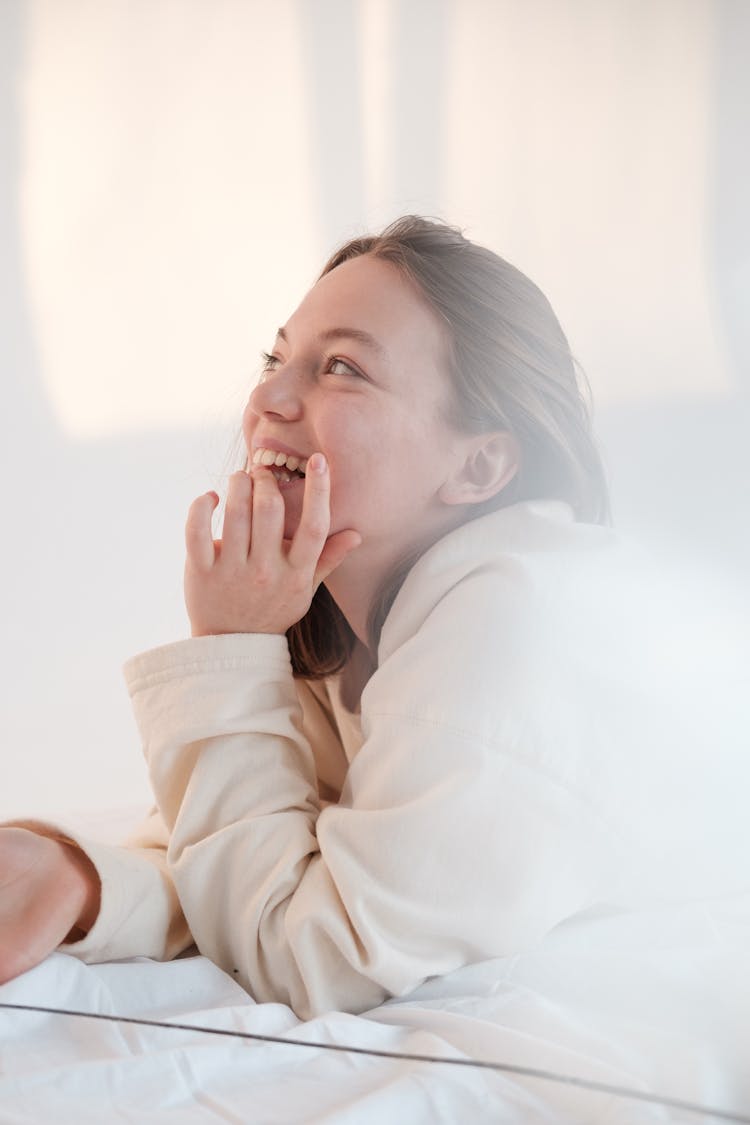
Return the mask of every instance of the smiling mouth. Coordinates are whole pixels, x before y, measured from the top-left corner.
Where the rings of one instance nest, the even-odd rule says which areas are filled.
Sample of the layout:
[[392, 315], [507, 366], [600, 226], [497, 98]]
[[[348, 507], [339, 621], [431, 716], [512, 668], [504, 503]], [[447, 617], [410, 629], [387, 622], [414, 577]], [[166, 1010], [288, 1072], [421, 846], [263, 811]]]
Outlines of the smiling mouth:
[[291, 483], [294, 481], [304, 479], [307, 462], [306, 459], [260, 447], [255, 452], [252, 459], [252, 465], [261, 465], [270, 468], [275, 478], [279, 484]]

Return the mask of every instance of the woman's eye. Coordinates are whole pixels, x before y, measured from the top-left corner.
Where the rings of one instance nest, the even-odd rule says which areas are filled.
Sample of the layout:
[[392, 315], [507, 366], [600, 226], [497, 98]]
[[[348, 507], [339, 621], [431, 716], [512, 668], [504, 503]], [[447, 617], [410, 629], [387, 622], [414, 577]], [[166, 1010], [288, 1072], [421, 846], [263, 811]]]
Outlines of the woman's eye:
[[[353, 377], [361, 379], [365, 377], [360, 370], [350, 363], [336, 357], [326, 357], [323, 370], [327, 373], [339, 376]], [[282, 366], [285, 361], [278, 356], [268, 352], [262, 351], [261, 356], [262, 365], [261, 370], [261, 377], [266, 377]]]
[[331, 374], [353, 376], [357, 378], [363, 378], [361, 372], [350, 364], [343, 360], [335, 357], [331, 357], [328, 362], [326, 370]]
[[261, 354], [262, 366], [262, 374], [267, 374], [275, 370], [281, 362], [279, 358], [262, 350]]

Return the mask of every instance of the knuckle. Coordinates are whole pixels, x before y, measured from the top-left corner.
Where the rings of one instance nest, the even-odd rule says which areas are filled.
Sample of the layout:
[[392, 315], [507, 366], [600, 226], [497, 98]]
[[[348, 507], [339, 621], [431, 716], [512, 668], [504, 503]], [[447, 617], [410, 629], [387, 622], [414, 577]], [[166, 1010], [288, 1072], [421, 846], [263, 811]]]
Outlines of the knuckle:
[[255, 566], [254, 576], [254, 580], [257, 587], [264, 589], [268, 589], [272, 584], [274, 580], [274, 571], [267, 563], [261, 563]]
[[310, 537], [316, 539], [321, 539], [326, 537], [328, 528], [328, 521], [320, 517], [312, 516], [307, 522], [307, 531]]
[[187, 524], [185, 531], [185, 546], [189, 555], [195, 555], [199, 553], [203, 545], [203, 537], [199, 528], [193, 525]]
[[256, 489], [254, 497], [254, 507], [258, 510], [262, 510], [271, 512], [277, 510], [283, 503], [282, 497], [276, 492], [264, 487]]
[[225, 506], [225, 518], [234, 521], [247, 517], [249, 510], [249, 502], [247, 497], [241, 497], [229, 494]]
[[187, 538], [195, 540], [200, 534], [202, 523], [200, 509], [191, 508], [186, 519], [185, 532]]

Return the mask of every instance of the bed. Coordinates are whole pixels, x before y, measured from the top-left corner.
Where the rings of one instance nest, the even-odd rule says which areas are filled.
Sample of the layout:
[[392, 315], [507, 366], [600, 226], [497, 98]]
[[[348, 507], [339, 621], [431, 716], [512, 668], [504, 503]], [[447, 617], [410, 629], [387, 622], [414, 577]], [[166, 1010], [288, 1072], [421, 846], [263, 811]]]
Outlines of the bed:
[[[194, 954], [165, 964], [142, 959], [88, 966], [61, 952], [0, 989], [0, 1121], [5, 1125], [37, 1125], [48, 1122], [214, 1122], [427, 1123], [442, 1122], [597, 1123], [750, 1121], [750, 894], [690, 904], [615, 920], [603, 912], [556, 928], [536, 951], [470, 966], [359, 1016], [335, 1011], [303, 1024], [284, 1004], [256, 1004], [237, 983], [205, 958]], [[60, 1014], [62, 1010], [98, 1014], [99, 1018]]]

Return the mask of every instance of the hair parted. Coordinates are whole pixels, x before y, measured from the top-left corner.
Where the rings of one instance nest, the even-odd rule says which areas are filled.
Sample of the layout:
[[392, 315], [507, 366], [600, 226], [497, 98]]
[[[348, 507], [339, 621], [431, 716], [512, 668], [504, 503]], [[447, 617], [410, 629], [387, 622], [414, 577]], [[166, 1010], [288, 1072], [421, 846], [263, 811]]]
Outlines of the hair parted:
[[[579, 521], [605, 524], [609, 518], [608, 490], [602, 461], [593, 436], [589, 413], [569, 344], [547, 298], [527, 276], [495, 253], [468, 240], [456, 226], [408, 214], [388, 225], [381, 234], [351, 239], [338, 249], [324, 265], [320, 278], [351, 259], [368, 254], [392, 264], [409, 278], [447, 327], [450, 346], [451, 421], [460, 431], [476, 433], [505, 430], [515, 437], [521, 454], [517, 474], [493, 500], [477, 506], [466, 516], [473, 519], [491, 509], [531, 499], [559, 499], [569, 503]], [[352, 651], [354, 637], [329, 594], [320, 586], [307, 615], [287, 632], [295, 673], [317, 679], [342, 668]], [[385, 617], [410, 566], [417, 560], [406, 560], [385, 586], [370, 613], [370, 644], [375, 649]]]

